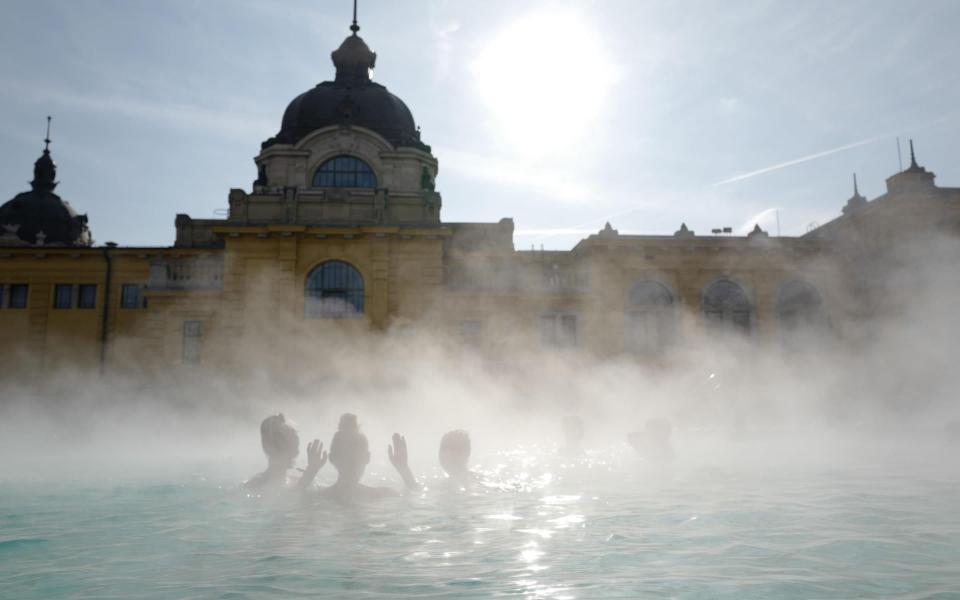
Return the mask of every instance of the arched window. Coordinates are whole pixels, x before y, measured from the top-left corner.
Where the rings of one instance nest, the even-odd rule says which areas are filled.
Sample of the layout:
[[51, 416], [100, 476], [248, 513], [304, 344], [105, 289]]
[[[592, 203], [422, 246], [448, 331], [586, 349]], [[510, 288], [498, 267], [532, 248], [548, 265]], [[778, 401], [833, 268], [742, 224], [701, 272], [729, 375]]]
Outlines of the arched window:
[[361, 159], [347, 155], [340, 155], [325, 161], [317, 170], [313, 178], [313, 187], [375, 188], [377, 184], [376, 176], [370, 166]]
[[626, 305], [627, 335], [626, 341], [628, 349], [639, 354], [654, 354], [661, 351], [673, 341], [675, 333], [675, 300], [673, 295], [665, 285], [653, 280], [644, 280], [633, 285], [628, 292]]
[[791, 280], [781, 286], [777, 297], [777, 312], [781, 326], [784, 330], [791, 331], [806, 328], [814, 328], [825, 324], [822, 299], [817, 289], [807, 282], [800, 280]]
[[362, 316], [364, 311], [364, 284], [362, 276], [352, 265], [342, 261], [332, 260], [323, 263], [312, 270], [306, 279], [305, 292], [305, 314], [307, 318], [349, 318]]
[[702, 309], [709, 329], [722, 329], [726, 328], [746, 332], [750, 330], [752, 322], [752, 307], [750, 301], [742, 287], [730, 280], [722, 279], [712, 283], [704, 290]]

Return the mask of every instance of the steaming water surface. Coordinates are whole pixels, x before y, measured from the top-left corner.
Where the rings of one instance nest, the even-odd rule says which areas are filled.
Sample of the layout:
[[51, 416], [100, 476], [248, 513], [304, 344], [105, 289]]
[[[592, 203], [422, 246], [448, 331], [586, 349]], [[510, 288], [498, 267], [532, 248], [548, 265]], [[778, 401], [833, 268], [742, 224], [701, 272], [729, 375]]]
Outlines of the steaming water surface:
[[646, 464], [622, 449], [575, 459], [563, 459], [550, 452], [526, 449], [489, 458], [483, 468], [485, 481], [464, 494], [431, 477], [421, 494], [358, 507], [343, 507], [292, 494], [269, 497], [248, 496], [229, 469], [187, 469], [135, 483], [98, 478], [79, 483], [20, 480], [4, 483], [0, 506], [0, 596], [7, 598], [87, 597], [91, 598], [422, 597], [486, 597], [504, 595], [540, 598], [666, 597], [673, 598], [960, 598], [960, 484], [954, 473], [908, 465], [826, 469], [799, 465], [780, 469]]

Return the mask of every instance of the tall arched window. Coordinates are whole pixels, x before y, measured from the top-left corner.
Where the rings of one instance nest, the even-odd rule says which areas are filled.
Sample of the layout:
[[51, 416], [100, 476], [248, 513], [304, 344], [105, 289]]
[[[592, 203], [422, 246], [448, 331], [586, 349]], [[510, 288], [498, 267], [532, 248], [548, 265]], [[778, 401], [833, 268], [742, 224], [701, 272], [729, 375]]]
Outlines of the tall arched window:
[[726, 328], [746, 332], [750, 330], [752, 322], [752, 305], [743, 288], [733, 281], [726, 279], [722, 279], [714, 282], [705, 289], [703, 294], [702, 309], [709, 329], [722, 329]]
[[312, 270], [306, 279], [305, 292], [305, 314], [307, 318], [342, 318], [361, 317], [364, 312], [364, 284], [362, 276], [358, 270], [346, 262], [334, 260], [323, 263]]
[[785, 330], [790, 331], [806, 328], [815, 328], [825, 324], [822, 299], [817, 289], [807, 282], [800, 280], [791, 280], [781, 286], [777, 297], [777, 311], [781, 327]]
[[376, 176], [370, 166], [361, 159], [347, 155], [340, 155], [326, 161], [316, 171], [313, 178], [313, 187], [320, 187], [375, 188], [377, 184]]
[[639, 354], [654, 354], [661, 351], [673, 341], [675, 333], [675, 300], [673, 295], [665, 285], [653, 280], [644, 280], [633, 285], [627, 293], [626, 314], [627, 324], [626, 339], [628, 349]]

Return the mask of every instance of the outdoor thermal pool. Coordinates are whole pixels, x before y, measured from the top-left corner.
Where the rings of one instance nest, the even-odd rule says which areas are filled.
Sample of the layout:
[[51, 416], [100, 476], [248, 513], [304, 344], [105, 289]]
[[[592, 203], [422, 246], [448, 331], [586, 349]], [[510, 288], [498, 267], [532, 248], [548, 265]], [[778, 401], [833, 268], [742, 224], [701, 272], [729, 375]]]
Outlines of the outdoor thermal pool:
[[[939, 598], [960, 598], [960, 480], [956, 467], [936, 467], [926, 456], [905, 459], [893, 450], [831, 467], [808, 463], [731, 465], [728, 461], [678, 459], [667, 465], [646, 465], [625, 446], [575, 459], [558, 457], [553, 450], [523, 449], [487, 457], [479, 463], [487, 482], [466, 493], [446, 488], [444, 480], [426, 477], [427, 489], [417, 495], [348, 508], [292, 494], [275, 497], [251, 497], [239, 484], [250, 465], [183, 466], [129, 479], [106, 474], [52, 479], [47, 473], [6, 478], [0, 485], [0, 595], [4, 598], [293, 598], [297, 597], [478, 598], [506, 596], [537, 598]], [[369, 470], [366, 481], [399, 484], [382, 463]], [[744, 447], [742, 456], [754, 456], [759, 448]], [[324, 470], [320, 482], [329, 482], [333, 473]]]

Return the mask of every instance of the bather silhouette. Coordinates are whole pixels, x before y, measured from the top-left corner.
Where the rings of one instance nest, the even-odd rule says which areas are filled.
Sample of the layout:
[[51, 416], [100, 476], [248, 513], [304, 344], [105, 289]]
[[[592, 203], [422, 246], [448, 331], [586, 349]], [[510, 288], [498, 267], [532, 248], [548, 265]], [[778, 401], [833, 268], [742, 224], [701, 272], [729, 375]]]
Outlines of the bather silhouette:
[[[356, 415], [350, 413], [346, 413], [341, 416], [338, 427], [338, 431], [334, 434], [329, 453], [329, 462], [339, 471], [335, 484], [320, 490], [321, 495], [341, 502], [350, 503], [400, 495], [398, 491], [388, 487], [372, 487], [359, 483], [370, 460], [370, 452], [367, 438], [360, 430]], [[409, 467], [406, 442], [404, 437], [394, 432], [392, 440], [392, 445], [388, 445], [388, 457], [403, 479], [407, 490], [417, 490], [419, 486]], [[310, 477], [316, 476], [314, 471]], [[309, 475], [305, 472], [304, 479]]]

